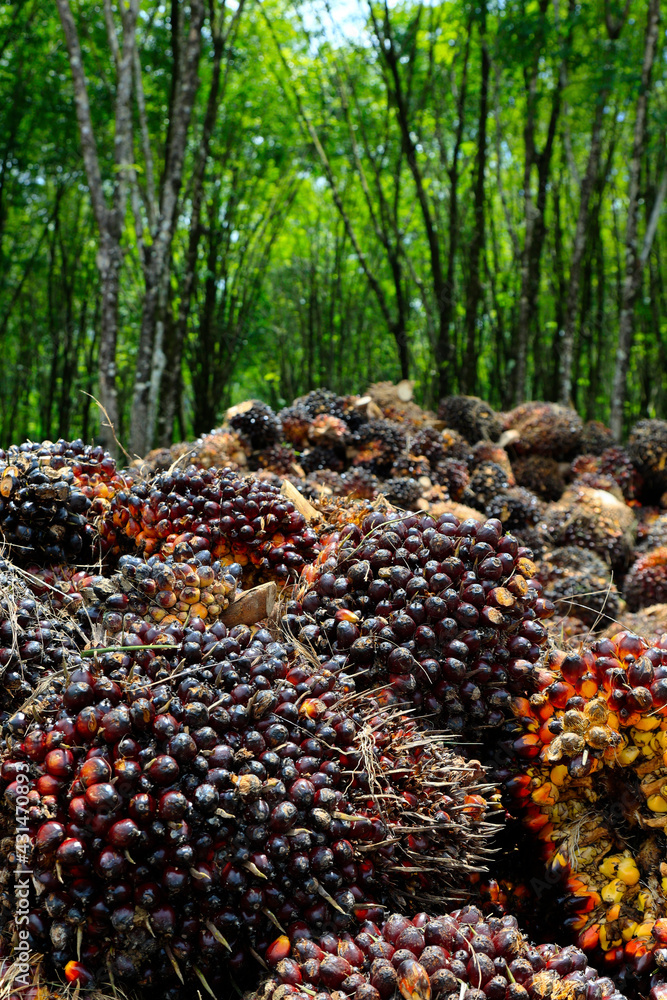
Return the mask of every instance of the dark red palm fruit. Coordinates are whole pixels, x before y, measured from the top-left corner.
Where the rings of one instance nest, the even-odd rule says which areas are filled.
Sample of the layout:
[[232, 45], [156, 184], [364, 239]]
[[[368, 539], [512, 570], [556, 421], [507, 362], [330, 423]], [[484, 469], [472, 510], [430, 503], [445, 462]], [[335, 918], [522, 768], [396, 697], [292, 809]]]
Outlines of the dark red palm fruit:
[[292, 636], [315, 647], [322, 657], [356, 672], [359, 688], [385, 685], [384, 700], [409, 701], [420, 711], [443, 714], [450, 729], [475, 731], [483, 721], [495, 725], [508, 713], [510, 693], [539, 690], [539, 659], [548, 634], [541, 620], [553, 614], [553, 606], [542, 598], [535, 580], [536, 567], [512, 536], [503, 534], [501, 521], [461, 521], [448, 513], [436, 521], [425, 515], [398, 516], [376, 512], [367, 516], [359, 527], [351, 524], [338, 532], [326, 548], [328, 560], [304, 573], [305, 585], [287, 609], [284, 626]]
[[[297, 933], [291, 943], [286, 935], [276, 940], [266, 951], [272, 973], [252, 999], [275, 1000], [284, 997], [301, 997], [301, 983], [311, 983], [321, 1000], [338, 997], [349, 989], [355, 1000], [388, 1000], [398, 993], [407, 1000], [425, 1000], [432, 997], [465, 995], [483, 1000], [505, 1000], [509, 997], [557, 995], [583, 990], [603, 1000], [623, 1000], [611, 979], [599, 976], [587, 963], [584, 953], [572, 947], [562, 948], [552, 944], [532, 945], [518, 928], [515, 917], [485, 917], [473, 906], [440, 916], [418, 915], [410, 922], [413, 930], [421, 930], [426, 939], [443, 941], [442, 945], [429, 944], [417, 959], [410, 951], [395, 951], [387, 937], [410, 932], [404, 915], [393, 914], [379, 925], [363, 923], [353, 937], [328, 933], [314, 940], [300, 939]], [[388, 950], [384, 958], [382, 944]]]

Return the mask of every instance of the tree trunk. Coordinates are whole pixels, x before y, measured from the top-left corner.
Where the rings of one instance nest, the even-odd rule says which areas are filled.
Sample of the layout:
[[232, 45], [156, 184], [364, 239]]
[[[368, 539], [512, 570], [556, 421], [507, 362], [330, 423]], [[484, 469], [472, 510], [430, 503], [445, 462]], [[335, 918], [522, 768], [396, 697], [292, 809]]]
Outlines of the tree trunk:
[[224, 90], [221, 69], [227, 41], [236, 29], [245, 1], [241, 0], [224, 35], [220, 26], [212, 22], [213, 52], [211, 79], [196, 164], [193, 172], [189, 234], [184, 275], [179, 289], [180, 299], [178, 314], [175, 319], [168, 315], [165, 320], [166, 339], [163, 347], [165, 358], [159, 393], [160, 406], [157, 421], [156, 443], [158, 447], [166, 447], [171, 443], [174, 421], [179, 411], [178, 398], [182, 383], [181, 372], [183, 351], [196, 279], [197, 259], [202, 232], [201, 217], [204, 194], [204, 187], [212, 137], [220, 100]]
[[155, 352], [156, 332], [165, 299], [165, 285], [171, 245], [176, 224], [178, 198], [181, 186], [185, 154], [193, 104], [198, 84], [198, 69], [201, 47], [201, 31], [204, 13], [203, 0], [191, 0], [186, 45], [178, 47], [178, 63], [174, 68], [174, 94], [169, 121], [169, 139], [161, 188], [159, 212], [155, 232], [145, 254], [145, 294], [135, 372], [130, 430], [130, 452], [142, 457], [152, 445], [153, 429], [151, 422], [151, 391]]
[[[651, 227], [652, 219], [649, 223], [642, 253], [638, 253], [638, 219], [641, 166], [646, 143], [646, 121], [652, 69], [656, 53], [660, 15], [660, 0], [649, 0], [646, 33], [639, 94], [637, 100], [632, 152], [629, 169], [628, 212], [625, 241], [625, 275], [622, 287], [618, 337], [611, 400], [610, 426], [616, 440], [620, 441], [623, 429], [623, 420], [633, 329], [635, 304], [641, 285], [641, 275], [652, 241]], [[660, 210], [659, 191], [653, 213]]]
[[121, 240], [124, 227], [127, 192], [127, 173], [133, 158], [131, 109], [132, 69], [135, 47], [135, 30], [139, 7], [139, 0], [131, 0], [123, 15], [123, 44], [117, 67], [117, 79], [115, 111], [114, 156], [116, 171], [111, 208], [107, 207], [90, 109], [87, 84], [78, 33], [68, 0], [57, 0], [58, 7], [69, 57], [81, 146], [93, 211], [99, 234], [97, 261], [101, 285], [100, 338], [98, 383], [99, 401], [104, 411], [100, 419], [100, 436], [105, 448], [115, 455], [117, 451], [115, 429], [119, 417], [116, 381], [116, 349], [118, 322], [118, 310], [122, 257]]
[[481, 0], [480, 40], [481, 54], [480, 83], [480, 97], [474, 189], [474, 224], [470, 247], [470, 259], [465, 322], [466, 335], [465, 354], [462, 375], [462, 392], [475, 395], [477, 386], [477, 321], [479, 304], [482, 298], [483, 291], [480, 279], [480, 261], [483, 254], [485, 241], [485, 178], [487, 147], [486, 132], [486, 123], [488, 111], [488, 92], [490, 73], [490, 61], [486, 41], [486, 0]]
[[562, 405], [569, 405], [572, 393], [572, 371], [574, 342], [580, 290], [583, 258], [586, 249], [590, 200], [600, 163], [602, 146], [602, 125], [608, 89], [600, 93], [591, 135], [591, 141], [585, 175], [582, 181], [579, 208], [573, 244], [567, 293], [563, 334], [561, 341], [561, 374], [559, 392], [559, 400]]

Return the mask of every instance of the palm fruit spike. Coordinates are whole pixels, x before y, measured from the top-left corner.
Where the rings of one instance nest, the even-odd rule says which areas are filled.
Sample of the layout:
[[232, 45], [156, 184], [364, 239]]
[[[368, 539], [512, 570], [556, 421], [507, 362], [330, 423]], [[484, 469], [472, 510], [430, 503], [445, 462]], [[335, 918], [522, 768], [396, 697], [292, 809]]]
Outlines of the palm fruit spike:
[[518, 485], [525, 487], [539, 496], [543, 500], [552, 501], [559, 500], [565, 488], [565, 484], [559, 464], [556, 460], [547, 456], [537, 455], [528, 455], [514, 461], [513, 469]]
[[481, 765], [461, 759], [439, 738], [396, 709], [382, 710], [367, 697], [355, 699], [350, 678], [312, 665], [263, 631], [213, 625], [208, 632], [196, 617], [186, 633], [179, 623], [126, 635], [123, 647], [88, 658], [70, 656], [67, 670], [27, 708], [23, 729], [2, 758], [2, 790], [10, 810], [26, 794], [32, 871], [41, 889], [31, 901], [30, 948], [48, 953], [56, 970], [78, 960], [95, 983], [113, 978], [142, 985], [169, 984], [177, 967], [184, 979], [195, 981], [197, 970], [213, 985], [222, 957], [237, 969], [265, 948], [277, 929], [302, 921], [314, 929], [325, 924], [344, 929], [358, 909], [412, 897], [426, 901], [454, 891], [478, 865], [494, 827]]
[[641, 608], [656, 604], [667, 602], [667, 546], [661, 546], [650, 550], [640, 555], [633, 564], [628, 572], [624, 582], [624, 593], [631, 611], [635, 611]]
[[599, 456], [601, 475], [609, 475], [619, 486], [625, 499], [629, 501], [635, 500], [642, 490], [643, 482], [627, 451], [621, 447], [615, 446], [607, 449]]
[[499, 417], [488, 404], [477, 397], [471, 396], [451, 396], [441, 399], [438, 410], [438, 417], [445, 422], [446, 426], [458, 432], [470, 443], [474, 444], [480, 440], [497, 440], [502, 432], [502, 425]]
[[317, 446], [344, 447], [350, 435], [348, 425], [341, 418], [325, 413], [321, 413], [313, 418], [308, 430], [308, 438], [311, 444]]
[[305, 496], [310, 497], [318, 498], [322, 496], [331, 497], [335, 496], [338, 497], [346, 495], [346, 490], [342, 477], [339, 473], [328, 470], [318, 470], [309, 473], [302, 485], [301, 491]]
[[536, 454], [545, 455], [558, 460], [566, 459], [576, 452], [580, 442], [583, 426], [581, 419], [573, 409], [552, 403], [531, 402], [522, 404], [506, 415], [505, 428], [514, 432], [512, 444], [518, 454]]
[[308, 934], [278, 937], [266, 951], [272, 973], [250, 1000], [388, 1000], [399, 996], [407, 1000], [431, 1000], [460, 997], [469, 1000], [541, 1000], [572, 997], [584, 1000], [623, 1000], [611, 979], [599, 976], [579, 949], [551, 944], [533, 945], [518, 927], [515, 916], [485, 917], [478, 908], [471, 906], [436, 916], [421, 912], [412, 917], [396, 912], [383, 919], [366, 919], [355, 932], [341, 935], [330, 933], [314, 938]]
[[425, 457], [434, 465], [439, 461], [445, 458], [446, 452], [446, 446], [441, 432], [431, 426], [427, 426], [420, 429], [411, 439], [409, 443], [411, 453], [415, 455], [421, 455]]
[[544, 523], [554, 545], [575, 545], [593, 550], [609, 561], [614, 569], [622, 569], [627, 565], [633, 547], [636, 530], [636, 520], [631, 508], [606, 491], [573, 485], [563, 495], [559, 502], [549, 505], [545, 514]]
[[274, 473], [280, 476], [301, 475], [303, 471], [298, 464], [298, 458], [293, 448], [282, 445], [274, 445], [259, 452], [255, 457], [259, 469]]
[[130, 612], [152, 624], [168, 624], [173, 621], [185, 623], [192, 615], [197, 616], [208, 624], [220, 616], [234, 598], [237, 581], [242, 569], [238, 564], [224, 566], [219, 563], [201, 562], [191, 553], [178, 552], [178, 546], [175, 555], [163, 561], [154, 555], [147, 560], [128, 555], [120, 558], [118, 579], [107, 581], [104, 624], [106, 631], [112, 634], [125, 630], [124, 615]]
[[553, 875], [563, 877], [566, 887], [567, 928], [576, 933], [579, 946], [588, 952], [602, 954], [608, 967], [624, 964], [639, 973], [667, 965], [667, 870], [664, 863], [667, 810], [667, 639], [650, 648], [638, 635], [622, 631], [612, 639], [601, 639], [570, 654], [555, 650], [549, 655], [540, 693], [513, 700], [514, 723], [508, 724], [505, 746], [515, 763], [502, 775], [528, 829], [534, 834]]
[[226, 414], [226, 419], [229, 425], [238, 433], [247, 440], [253, 449], [260, 449], [280, 442], [282, 435], [282, 428], [280, 420], [270, 406], [258, 400], [248, 400], [229, 409]]
[[606, 627], [610, 619], [617, 620], [622, 610], [623, 605], [609, 567], [600, 556], [593, 552], [573, 546], [566, 546], [547, 553], [538, 563], [537, 577], [543, 587], [545, 596], [555, 603], [557, 615], [576, 616], [585, 624], [600, 629]]
[[640, 420], [632, 429], [629, 436], [627, 447], [630, 458], [645, 482], [646, 499], [657, 498], [667, 489], [667, 468], [665, 459], [667, 454], [667, 421], [654, 419]]
[[479, 441], [473, 449], [470, 458], [473, 469], [485, 462], [491, 462], [500, 467], [505, 474], [508, 486], [512, 486], [516, 485], [516, 481], [509, 456], [505, 448], [487, 441]]
[[395, 422], [383, 419], [370, 420], [356, 431], [351, 440], [352, 464], [366, 466], [378, 475], [383, 475], [388, 473], [395, 460], [406, 450], [406, 436], [405, 431], [401, 425]]
[[[171, 459], [163, 469], [168, 469], [176, 459], [181, 458], [181, 464], [193, 465], [202, 469], [230, 467], [244, 469], [248, 463], [248, 458], [251, 452], [251, 447], [248, 441], [242, 438], [240, 434], [227, 428], [217, 428], [206, 434], [201, 435], [196, 441], [189, 445], [180, 444], [171, 446]], [[153, 471], [162, 471], [162, 469], [157, 469]]]
[[163, 557], [173, 554], [179, 542], [187, 542], [195, 553], [208, 550], [213, 560], [239, 563], [244, 567], [245, 585], [269, 579], [285, 580], [315, 558], [318, 551], [317, 536], [291, 501], [281, 495], [279, 488], [263, 481], [240, 477], [230, 470], [199, 470], [189, 467], [155, 477], [150, 483], [137, 485], [115, 497], [106, 515], [99, 524], [100, 541], [103, 552], [117, 554], [126, 551], [141, 551], [147, 556], [157, 553]]
[[478, 729], [480, 723], [499, 724], [508, 699], [508, 687], [522, 692], [529, 683], [548, 633], [539, 619], [551, 616], [554, 606], [540, 597], [539, 584], [532, 584], [537, 569], [510, 535], [503, 535], [500, 522], [492, 520], [482, 523], [444, 514], [436, 521], [428, 515], [374, 512], [355, 525], [348, 524], [324, 546], [320, 564], [304, 572], [304, 588], [287, 606], [284, 628], [319, 654], [355, 671], [358, 687], [386, 686], [384, 697], [410, 701], [422, 712], [444, 714], [450, 730]]

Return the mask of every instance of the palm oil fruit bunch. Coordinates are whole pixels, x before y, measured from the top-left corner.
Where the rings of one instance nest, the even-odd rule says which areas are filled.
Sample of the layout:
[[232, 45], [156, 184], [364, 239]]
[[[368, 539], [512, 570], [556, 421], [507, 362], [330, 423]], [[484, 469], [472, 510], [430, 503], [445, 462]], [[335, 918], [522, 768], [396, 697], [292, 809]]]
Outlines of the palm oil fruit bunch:
[[36, 559], [41, 563], [73, 563], [85, 561], [90, 557], [94, 531], [92, 524], [96, 517], [105, 510], [116, 491], [133, 481], [117, 472], [114, 459], [100, 447], [85, 446], [80, 440], [72, 442], [60, 441], [38, 443], [28, 442], [0, 452], [0, 531], [7, 542], [13, 545], [12, 558], [17, 562]]
[[261, 449], [281, 442], [282, 428], [280, 420], [270, 406], [258, 400], [249, 400], [227, 410], [226, 418], [230, 426], [255, 449]]
[[477, 730], [480, 724], [502, 722], [510, 690], [522, 692], [529, 686], [548, 633], [541, 621], [553, 614], [553, 605], [541, 597], [539, 584], [534, 582], [536, 568], [511, 535], [504, 535], [499, 521], [460, 520], [448, 513], [436, 520], [426, 515], [374, 511], [356, 525], [348, 524], [323, 551], [319, 567], [307, 575], [311, 581], [287, 607], [283, 625], [293, 636], [325, 658], [354, 670], [358, 685], [368, 688], [384, 686], [383, 698], [410, 701], [419, 711], [444, 716], [451, 731]]
[[526, 455], [516, 460], [513, 467], [518, 485], [527, 488], [540, 497], [543, 501], [554, 501], [559, 499], [564, 491], [565, 484], [559, 463], [555, 459], [542, 455]]
[[413, 509], [420, 497], [422, 492], [422, 487], [416, 479], [408, 477], [387, 479], [383, 484], [381, 492], [392, 505], [402, 509]]
[[599, 421], [591, 420], [584, 423], [580, 441], [580, 449], [582, 454], [598, 456], [608, 448], [615, 446], [614, 436], [610, 428]]
[[516, 436], [512, 443], [515, 450], [519, 455], [532, 454], [545, 455], [557, 460], [563, 460], [576, 453], [581, 439], [583, 424], [575, 410], [553, 403], [547, 403], [534, 401], [522, 404], [507, 414], [505, 420], [505, 428], [514, 432]]
[[630, 610], [634, 611], [640, 608], [667, 602], [667, 546], [659, 546], [639, 555], [627, 573], [624, 583], [624, 591]]
[[606, 491], [573, 484], [557, 503], [549, 505], [544, 516], [544, 524], [553, 544], [559, 546], [576, 545], [596, 552], [608, 561], [616, 571], [626, 568], [633, 549], [636, 530], [636, 520], [632, 510], [619, 498]]
[[249, 582], [274, 579], [285, 580], [315, 559], [319, 550], [316, 533], [308, 527], [303, 516], [276, 486], [259, 480], [243, 478], [230, 470], [201, 470], [190, 467], [157, 476], [146, 484], [135, 483], [130, 490], [117, 494], [99, 527], [102, 552], [110, 555], [139, 550], [146, 556], [156, 554], [166, 559], [182, 541], [188, 543], [194, 552], [209, 551], [212, 559], [225, 563], [240, 563]]
[[608, 564], [594, 552], [574, 546], [566, 546], [549, 551], [539, 560], [537, 576], [543, 587], [545, 596], [555, 603], [557, 615], [578, 617], [584, 624], [591, 626], [604, 625], [617, 618], [621, 612], [623, 605]]
[[638, 974], [667, 966], [667, 868], [665, 864], [667, 813], [667, 642], [652, 647], [632, 633], [620, 632], [612, 639], [601, 639], [576, 652], [551, 651], [539, 693], [513, 700], [514, 721], [508, 724], [504, 746], [514, 763], [503, 774], [507, 791], [518, 807], [528, 830], [536, 837], [552, 875], [566, 884], [565, 927], [576, 934], [579, 947], [602, 958], [608, 968], [622, 965]]
[[206, 559], [199, 561], [202, 556], [210, 556], [206, 550], [199, 554], [199, 559], [190, 552], [188, 556], [182, 549], [191, 549], [186, 543], [181, 543], [174, 555], [162, 560], [156, 555], [145, 560], [131, 555], [122, 556], [119, 562], [119, 577], [110, 581], [113, 591], [106, 596], [103, 605], [105, 612], [103, 624], [107, 632], [115, 634], [123, 630], [132, 631], [126, 620], [128, 613], [156, 625], [179, 621], [185, 624], [191, 616], [196, 616], [208, 624], [220, 616], [233, 599], [241, 567], [237, 564], [226, 565]]
[[12, 558], [18, 562], [26, 558], [58, 563], [85, 557], [92, 530], [88, 524], [86, 514], [91, 505], [90, 501], [76, 484], [71, 469], [67, 466], [56, 468], [42, 463], [36, 454], [18, 452], [2, 458], [0, 472], [0, 533], [4, 541], [11, 546]]
[[261, 630], [210, 626], [194, 617], [187, 631], [177, 623], [125, 636], [125, 649], [100, 651], [96, 658], [69, 657], [68, 669], [26, 709], [24, 722], [4, 756], [1, 775], [6, 809], [27, 798], [28, 855], [38, 890], [30, 900], [31, 949], [47, 954], [55, 969], [87, 985], [117, 981], [149, 987], [184, 981], [208, 983], [214, 990], [224, 982], [225, 966], [237, 971], [265, 949], [278, 928], [331, 926], [343, 930], [366, 905], [440, 896], [461, 884], [483, 857], [497, 805], [480, 764], [462, 760], [443, 741], [394, 709], [384, 711], [367, 698], [354, 700], [352, 680], [311, 664]]
[[382, 476], [389, 473], [393, 464], [405, 450], [407, 440], [405, 430], [399, 423], [384, 419], [373, 419], [362, 425], [353, 435], [351, 441], [351, 447], [353, 452], [352, 465], [357, 466], [365, 466], [375, 473]]
[[627, 448], [631, 460], [645, 482], [645, 491], [651, 499], [658, 499], [667, 489], [667, 421], [655, 419], [645, 419], [635, 424], [630, 433]]
[[74, 627], [50, 614], [47, 608], [38, 601], [12, 565], [4, 560], [0, 562], [0, 681], [2, 685], [2, 696], [0, 700], [0, 724], [4, 726], [9, 722], [9, 732], [16, 725], [21, 725], [24, 718], [20, 708], [46, 676], [62, 668], [68, 650], [75, 650], [80, 639]]
[[456, 395], [443, 398], [440, 402], [438, 409], [438, 418], [445, 422], [447, 428], [456, 431], [464, 437], [469, 443], [474, 444], [480, 440], [498, 440], [502, 431], [502, 424], [499, 417], [490, 406], [478, 397], [462, 395]]
[[583, 952], [571, 946], [562, 948], [554, 944], [533, 945], [519, 929], [514, 916], [485, 917], [477, 907], [469, 906], [436, 916], [421, 911], [412, 917], [399, 913], [366, 919], [354, 931], [343, 934], [329, 932], [317, 938], [307, 935], [279, 936], [266, 953], [272, 972], [251, 1000], [389, 1000], [399, 996], [407, 1000], [530, 1000], [556, 1000], [563, 997], [579, 1000], [623, 1000], [612, 981], [591, 969]]

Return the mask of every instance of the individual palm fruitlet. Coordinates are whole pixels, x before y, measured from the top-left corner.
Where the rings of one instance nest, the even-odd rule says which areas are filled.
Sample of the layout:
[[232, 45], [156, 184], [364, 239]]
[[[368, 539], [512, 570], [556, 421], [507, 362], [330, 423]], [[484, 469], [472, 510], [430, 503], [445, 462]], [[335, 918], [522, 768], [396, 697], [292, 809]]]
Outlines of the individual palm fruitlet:
[[108, 556], [138, 550], [147, 556], [155, 554], [164, 558], [173, 554], [180, 543], [188, 543], [195, 554], [207, 550], [213, 560], [242, 564], [245, 584], [272, 579], [285, 580], [314, 560], [319, 550], [317, 536], [290, 500], [281, 495], [279, 488], [261, 480], [242, 478], [230, 470], [201, 470], [189, 467], [157, 476], [147, 484], [135, 484], [130, 490], [117, 494], [99, 526], [101, 549]]
[[323, 539], [321, 563], [304, 574], [306, 585], [288, 606], [283, 626], [296, 638], [322, 656], [355, 672], [358, 686], [369, 688], [385, 685], [383, 697], [411, 702], [420, 712], [445, 716], [449, 729], [472, 732], [483, 723], [496, 724], [502, 720], [510, 690], [523, 691], [529, 684], [548, 634], [541, 620], [553, 614], [553, 605], [541, 598], [539, 584], [534, 583], [536, 568], [511, 535], [504, 535], [497, 519], [482, 523], [444, 514], [436, 521], [428, 515], [375, 512]]
[[585, 954], [577, 948], [549, 944], [533, 945], [518, 927], [515, 916], [485, 917], [478, 908], [471, 906], [438, 915], [393, 913], [380, 920], [367, 919], [351, 934], [328, 933], [319, 937], [279, 936], [266, 951], [272, 973], [250, 1000], [389, 1000], [399, 996], [407, 1000], [427, 1000], [443, 998], [474, 1000], [556, 1000], [563, 997], [584, 1000], [623, 1000], [611, 979], [599, 976], [588, 964]]
[[[125, 637], [124, 649], [102, 651], [94, 658], [69, 657], [68, 668], [35, 699], [2, 762], [3, 799], [12, 810], [19, 796], [27, 798], [28, 855], [39, 891], [30, 901], [31, 946], [66, 975], [79, 962], [83, 984], [119, 981], [150, 987], [180, 979], [219, 986], [225, 965], [237, 971], [266, 947], [277, 929], [328, 924], [344, 929], [364, 907], [451, 894], [480, 863], [493, 830], [494, 792], [478, 762], [465, 762], [440, 738], [395, 709], [383, 710], [367, 697], [354, 699], [351, 679], [310, 664], [262, 630], [232, 629], [193, 618], [187, 631], [174, 622], [163, 631], [147, 626]], [[3, 895], [3, 920], [11, 935], [11, 898]]]
[[554, 650], [549, 654], [540, 692], [513, 700], [514, 722], [508, 723], [504, 744], [513, 762], [504, 774], [506, 790], [535, 838], [552, 875], [563, 879], [567, 893], [564, 901], [565, 927], [577, 935], [578, 946], [600, 958], [608, 968], [624, 965], [639, 974], [667, 966], [667, 867], [665, 863], [667, 815], [667, 642], [652, 647], [633, 633], [620, 632], [612, 639], [601, 639], [570, 653]]

